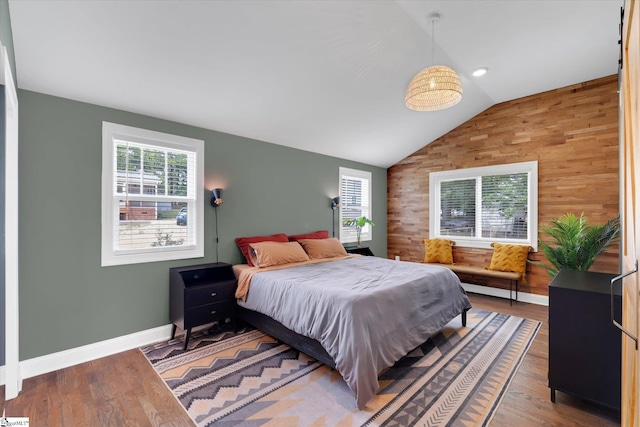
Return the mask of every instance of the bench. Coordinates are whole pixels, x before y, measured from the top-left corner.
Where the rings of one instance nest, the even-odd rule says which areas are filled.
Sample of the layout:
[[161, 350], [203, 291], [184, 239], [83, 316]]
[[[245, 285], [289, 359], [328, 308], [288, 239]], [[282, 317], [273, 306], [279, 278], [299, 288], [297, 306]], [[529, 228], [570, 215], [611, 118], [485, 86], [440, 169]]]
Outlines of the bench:
[[513, 287], [515, 281], [515, 301], [518, 302], [518, 296], [519, 282], [521, 279], [521, 273], [490, 270], [481, 267], [468, 265], [456, 264], [426, 263], [429, 265], [434, 265], [444, 267], [449, 269], [458, 275], [462, 274], [472, 276], [478, 276], [495, 278], [509, 280], [509, 301], [511, 306], [514, 300], [512, 297]]

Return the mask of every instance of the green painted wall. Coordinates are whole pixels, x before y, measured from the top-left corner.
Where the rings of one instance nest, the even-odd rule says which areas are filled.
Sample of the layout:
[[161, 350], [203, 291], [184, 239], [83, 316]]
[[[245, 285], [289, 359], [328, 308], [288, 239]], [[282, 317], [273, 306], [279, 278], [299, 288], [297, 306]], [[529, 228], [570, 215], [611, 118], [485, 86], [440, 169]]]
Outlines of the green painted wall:
[[292, 234], [331, 228], [332, 213], [329, 198], [338, 195], [339, 166], [368, 170], [373, 173], [373, 218], [376, 224], [370, 246], [376, 255], [386, 257], [386, 169], [366, 165], [158, 119], [27, 91], [20, 90], [20, 165], [20, 359], [24, 360], [164, 325], [169, 324], [168, 271], [170, 267], [215, 261], [214, 208], [205, 208], [205, 257], [200, 259], [109, 267], [100, 267], [100, 247], [101, 125], [106, 121], [205, 140], [205, 188], [224, 187], [224, 204], [218, 208], [220, 261], [238, 263], [243, 259], [233, 239], [240, 236], [283, 232]]

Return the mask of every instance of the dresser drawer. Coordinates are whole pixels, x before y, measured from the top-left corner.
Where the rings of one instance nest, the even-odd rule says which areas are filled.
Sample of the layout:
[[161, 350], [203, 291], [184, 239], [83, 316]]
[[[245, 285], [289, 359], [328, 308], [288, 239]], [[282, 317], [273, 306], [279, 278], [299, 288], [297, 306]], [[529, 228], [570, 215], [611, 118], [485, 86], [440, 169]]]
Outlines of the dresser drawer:
[[223, 320], [235, 316], [236, 306], [235, 300], [229, 300], [211, 304], [203, 305], [185, 310], [184, 325], [185, 329], [219, 320]]
[[189, 308], [225, 300], [235, 299], [236, 282], [235, 280], [226, 282], [198, 286], [185, 289], [185, 308]]

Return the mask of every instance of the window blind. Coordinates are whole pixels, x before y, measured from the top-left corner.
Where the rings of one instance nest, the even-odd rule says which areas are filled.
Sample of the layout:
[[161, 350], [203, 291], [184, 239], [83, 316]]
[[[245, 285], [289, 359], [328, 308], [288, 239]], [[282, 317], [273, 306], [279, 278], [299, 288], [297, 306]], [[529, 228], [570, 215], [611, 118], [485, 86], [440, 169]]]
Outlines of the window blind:
[[463, 180], [442, 181], [441, 185], [441, 205], [440, 234], [443, 236], [475, 236], [476, 224], [476, 207], [477, 203], [476, 196], [477, 179], [467, 179]]
[[489, 238], [495, 238], [522, 239], [527, 237], [528, 177], [528, 173], [487, 176], [481, 177], [482, 193], [482, 208], [481, 213], [482, 237]]
[[[174, 246], [193, 246], [195, 237], [194, 228], [196, 213], [194, 207], [196, 184], [195, 178], [196, 152], [165, 148], [118, 139], [114, 141], [114, 191], [113, 196], [118, 212], [114, 217], [114, 234], [113, 239], [115, 251], [126, 251]], [[178, 225], [177, 212], [186, 207], [186, 219], [183, 226]]]

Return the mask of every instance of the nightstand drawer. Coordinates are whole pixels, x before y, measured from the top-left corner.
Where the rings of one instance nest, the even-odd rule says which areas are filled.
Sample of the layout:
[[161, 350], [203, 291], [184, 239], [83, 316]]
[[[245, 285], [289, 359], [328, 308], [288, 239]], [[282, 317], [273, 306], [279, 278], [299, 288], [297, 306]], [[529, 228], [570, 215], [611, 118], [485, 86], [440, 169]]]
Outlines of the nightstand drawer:
[[235, 299], [236, 281], [231, 281], [194, 287], [185, 289], [185, 308], [187, 309], [198, 306], [225, 300], [230, 300]]
[[223, 319], [235, 316], [236, 306], [235, 300], [229, 300], [211, 304], [203, 305], [185, 310], [184, 327], [188, 328]]

